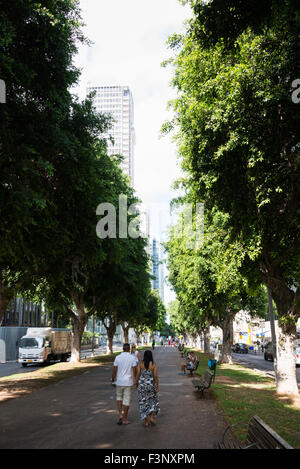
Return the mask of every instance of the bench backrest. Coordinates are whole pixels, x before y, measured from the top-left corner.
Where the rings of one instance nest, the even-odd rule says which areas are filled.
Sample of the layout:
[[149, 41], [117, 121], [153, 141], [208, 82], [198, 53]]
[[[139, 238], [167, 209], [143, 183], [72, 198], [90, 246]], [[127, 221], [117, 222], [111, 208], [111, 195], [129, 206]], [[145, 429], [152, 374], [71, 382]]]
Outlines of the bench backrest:
[[294, 449], [284, 440], [273, 430], [264, 422], [257, 416], [254, 416], [249, 423], [247, 439], [247, 444], [257, 443], [254, 449]]
[[212, 380], [213, 376], [212, 373], [211, 373], [207, 370], [206, 369], [204, 376], [204, 381], [207, 387], [210, 387]]

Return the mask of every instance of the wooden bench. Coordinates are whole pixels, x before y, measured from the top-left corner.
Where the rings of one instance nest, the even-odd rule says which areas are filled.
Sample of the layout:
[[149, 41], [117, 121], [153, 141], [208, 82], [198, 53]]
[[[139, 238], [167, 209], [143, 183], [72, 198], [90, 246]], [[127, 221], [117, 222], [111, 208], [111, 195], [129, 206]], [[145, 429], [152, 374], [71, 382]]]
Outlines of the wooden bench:
[[199, 365], [199, 361], [197, 360], [196, 359], [195, 364], [193, 369], [190, 369], [186, 368], [187, 372], [188, 370], [190, 374], [190, 376], [193, 376], [193, 374], [197, 369]]
[[216, 444], [215, 449], [294, 449], [284, 440], [270, 427], [261, 419], [257, 416], [253, 416], [251, 420], [248, 427], [248, 432], [246, 441], [244, 445], [242, 445], [235, 439], [231, 436], [226, 438], [228, 431], [233, 427], [229, 425], [226, 429], [223, 435], [222, 441]]
[[212, 383], [213, 374], [206, 370], [204, 376], [204, 378], [200, 379], [196, 379], [192, 380], [192, 383], [196, 389], [196, 390], [200, 391], [202, 397], [204, 397], [204, 392], [205, 390], [210, 388]]

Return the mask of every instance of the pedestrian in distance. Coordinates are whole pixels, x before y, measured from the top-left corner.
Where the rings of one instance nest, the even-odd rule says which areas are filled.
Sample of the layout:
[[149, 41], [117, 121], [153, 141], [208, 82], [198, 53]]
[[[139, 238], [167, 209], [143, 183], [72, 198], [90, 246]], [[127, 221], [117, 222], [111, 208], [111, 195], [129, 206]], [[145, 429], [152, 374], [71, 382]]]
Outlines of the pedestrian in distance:
[[130, 345], [127, 343], [123, 345], [123, 352], [115, 358], [114, 365], [112, 375], [112, 384], [116, 386], [116, 391], [117, 407], [119, 415], [119, 419], [117, 423], [120, 425], [126, 425], [130, 423], [127, 419], [131, 400], [131, 393], [134, 383], [136, 375], [137, 365], [135, 356], [130, 353]]
[[137, 352], [136, 345], [134, 344], [132, 344], [131, 349], [131, 354], [135, 357], [136, 361], [136, 366], [138, 366], [138, 364], [141, 360], [140, 352], [138, 350]]
[[152, 348], [154, 351], [155, 347], [155, 339], [153, 339], [152, 344]]
[[139, 364], [137, 370], [135, 386], [138, 390], [138, 395], [140, 414], [140, 419], [144, 422], [145, 428], [156, 424], [155, 416], [160, 412], [158, 396], [159, 387], [158, 372], [157, 366], [153, 359], [152, 350], [145, 350], [143, 360]]

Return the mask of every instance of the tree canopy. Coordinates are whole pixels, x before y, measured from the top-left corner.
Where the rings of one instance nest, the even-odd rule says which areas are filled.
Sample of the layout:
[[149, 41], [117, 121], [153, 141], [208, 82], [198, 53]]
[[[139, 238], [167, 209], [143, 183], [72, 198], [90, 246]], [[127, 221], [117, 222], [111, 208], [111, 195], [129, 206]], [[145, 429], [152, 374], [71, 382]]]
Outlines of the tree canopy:
[[249, 1], [239, 2], [213, 0], [207, 3], [191, 0], [193, 15], [187, 26], [186, 32], [183, 36], [174, 35], [169, 42], [171, 47], [178, 52], [172, 61], [174, 68], [173, 86], [177, 89], [177, 98], [173, 101], [174, 119], [165, 126], [165, 130], [175, 129], [182, 166], [186, 174], [182, 183], [195, 199], [204, 201], [209, 210], [214, 207], [229, 216], [229, 229], [232, 239], [240, 242], [245, 252], [243, 265], [249, 282], [257, 285], [262, 281], [268, 287], [277, 306], [279, 321], [278, 359], [275, 365], [278, 392], [298, 393], [295, 374], [294, 341], [296, 337], [296, 322], [300, 315], [299, 263], [300, 243], [299, 175], [300, 171], [298, 122], [300, 109], [292, 100], [292, 82], [297, 77], [299, 60], [299, 26], [300, 16], [299, 3], [292, 0], [283, 3], [276, 0], [264, 2]]
[[[59, 314], [65, 312], [72, 319], [74, 336], [72, 360], [80, 360], [80, 341], [89, 316], [96, 313], [117, 314], [122, 320], [147, 315], [150, 280], [145, 242], [142, 238], [125, 239], [100, 238], [96, 229], [98, 222], [97, 208], [102, 202], [114, 206], [118, 217], [119, 196], [127, 196], [129, 205], [138, 202], [128, 178], [121, 170], [121, 155], [108, 156], [106, 136], [111, 125], [111, 119], [95, 111], [90, 96], [81, 102], [70, 91], [81, 73], [73, 66], [73, 58], [80, 42], [87, 42], [83, 34], [78, 0], [47, 0], [41, 3], [33, 0], [14, 0], [9, 8], [0, 1], [0, 77], [6, 83], [7, 103], [0, 106], [0, 217], [0, 320], [10, 300], [18, 293], [22, 292], [44, 301]], [[134, 215], [128, 214], [128, 220], [132, 219]]]
[[198, 335], [207, 331], [210, 326], [220, 326], [223, 331], [223, 361], [231, 361], [232, 332], [231, 328], [234, 317], [241, 309], [259, 317], [262, 313], [261, 294], [260, 289], [251, 291], [247, 279], [241, 272], [241, 267], [244, 255], [244, 251], [238, 242], [232, 242], [227, 230], [228, 216], [214, 210], [205, 214], [205, 236], [202, 245], [197, 249], [191, 248], [190, 239], [186, 237], [177, 237], [174, 227], [171, 231], [169, 240], [166, 244], [168, 255], [169, 280], [177, 295], [177, 302], [172, 318], [181, 330], [192, 335]]
[[54, 175], [62, 155], [71, 144], [72, 140], [70, 133], [66, 134], [66, 123], [77, 117], [70, 115], [75, 105], [68, 89], [78, 80], [79, 72], [72, 64], [72, 59], [80, 41], [84, 41], [80, 28], [81, 22], [78, 2], [71, 0], [48, 0], [42, 3], [33, 1], [13, 0], [9, 9], [4, 1], [0, 5], [0, 74], [6, 85], [6, 103], [0, 106], [0, 215], [1, 219], [0, 236], [0, 319], [8, 303], [20, 288], [30, 284], [33, 273], [45, 269], [45, 255], [58, 260], [58, 251], [64, 239], [63, 230], [59, 227], [52, 196]]

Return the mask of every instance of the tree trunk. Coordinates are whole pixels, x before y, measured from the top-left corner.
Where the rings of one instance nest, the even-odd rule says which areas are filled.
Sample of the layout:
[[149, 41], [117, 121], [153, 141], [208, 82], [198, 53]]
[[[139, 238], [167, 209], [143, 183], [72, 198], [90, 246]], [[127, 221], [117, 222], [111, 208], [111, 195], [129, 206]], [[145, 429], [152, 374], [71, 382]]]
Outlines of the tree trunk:
[[275, 377], [277, 392], [279, 394], [287, 394], [296, 395], [299, 393], [298, 388], [296, 374], [296, 364], [295, 349], [296, 327], [292, 328], [295, 330], [287, 332], [286, 327], [282, 327], [278, 326], [278, 333], [275, 364]]
[[1, 326], [3, 319], [4, 314], [9, 304], [12, 300], [14, 297], [15, 293], [15, 289], [12, 289], [6, 286], [3, 281], [2, 275], [0, 272], [0, 326]]
[[204, 337], [204, 353], [210, 354], [210, 332], [209, 328], [208, 328], [203, 331]]
[[274, 277], [267, 277], [267, 286], [270, 290], [272, 297], [276, 304], [278, 316], [278, 334], [276, 344], [276, 354], [274, 366], [275, 372], [276, 390], [278, 394], [300, 395], [299, 393], [296, 376], [295, 347], [295, 341], [297, 337], [296, 323], [300, 315], [300, 290], [295, 288], [291, 289], [287, 287], [283, 281]]
[[274, 313], [272, 296], [269, 288], [267, 289], [268, 299], [268, 303], [269, 317], [270, 321], [271, 335], [273, 347], [273, 356], [275, 360], [276, 358], [277, 342], [276, 337], [275, 322], [275, 318]]
[[136, 337], [136, 346], [138, 346], [139, 339], [142, 334], [141, 330], [138, 327], [134, 329], [134, 330]]
[[82, 336], [88, 320], [88, 317], [86, 313], [84, 304], [83, 295], [77, 293], [73, 291], [72, 298], [76, 307], [77, 316], [71, 311], [69, 311], [70, 316], [71, 315], [73, 323], [73, 342], [72, 347], [71, 362], [80, 362], [81, 360], [80, 352]]
[[201, 350], [201, 333], [198, 333], [196, 340], [196, 346], [197, 350]]
[[193, 348], [196, 348], [197, 346], [197, 334], [192, 334], [192, 338]]
[[114, 334], [113, 332], [111, 336], [109, 332], [108, 331], [107, 338], [107, 353], [109, 354], [113, 354], [113, 338]]
[[193, 349], [194, 345], [194, 339], [192, 334], [188, 334], [188, 341], [189, 347], [192, 347]]
[[126, 323], [123, 321], [120, 322], [120, 323], [122, 327], [124, 336], [124, 343], [129, 343], [129, 331], [130, 325]]
[[229, 364], [233, 363], [232, 360], [232, 354], [233, 332], [233, 319], [236, 313], [230, 312], [228, 312], [228, 313], [225, 317], [221, 325], [223, 333], [223, 341], [221, 357], [220, 361], [223, 363], [229, 363]]
[[0, 326], [1, 326], [4, 316], [4, 314], [11, 300], [12, 299], [8, 298], [0, 292]]
[[104, 323], [107, 333], [107, 353], [109, 354], [113, 354], [113, 338], [115, 334], [117, 326], [117, 318], [116, 313], [110, 313], [108, 317], [109, 321], [109, 325], [107, 326], [104, 321]]
[[73, 317], [73, 340], [71, 358], [70, 362], [80, 362], [81, 360], [80, 352], [82, 336], [87, 322], [87, 318]]

